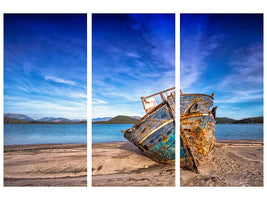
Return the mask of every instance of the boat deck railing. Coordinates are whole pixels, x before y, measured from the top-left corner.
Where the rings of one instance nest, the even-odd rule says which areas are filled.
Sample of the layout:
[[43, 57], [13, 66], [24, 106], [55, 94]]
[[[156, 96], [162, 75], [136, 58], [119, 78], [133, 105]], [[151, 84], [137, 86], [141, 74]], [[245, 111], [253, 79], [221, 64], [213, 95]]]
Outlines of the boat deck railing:
[[155, 97], [159, 95], [162, 101], [162, 102], [168, 99], [166, 99], [169, 95], [173, 95], [172, 93], [176, 94], [175, 93], [175, 87], [173, 87], [168, 89], [167, 89], [145, 97], [141, 97], [142, 102], [144, 109], [146, 113], [150, 111], [152, 109], [158, 105], [158, 103]]
[[197, 96], [198, 95], [212, 97], [210, 98], [214, 99], [214, 93], [213, 93], [210, 95], [198, 93], [186, 94], [183, 93], [181, 89], [180, 90], [180, 96], [191, 96], [196, 95]]

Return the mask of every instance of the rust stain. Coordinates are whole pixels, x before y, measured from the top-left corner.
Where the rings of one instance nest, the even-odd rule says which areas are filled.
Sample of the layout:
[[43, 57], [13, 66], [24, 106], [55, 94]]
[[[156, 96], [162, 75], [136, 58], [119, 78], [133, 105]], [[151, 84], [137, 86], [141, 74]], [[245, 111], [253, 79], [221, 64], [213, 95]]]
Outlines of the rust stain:
[[215, 142], [215, 131], [216, 127], [215, 116], [211, 111], [211, 107], [213, 106], [213, 95], [211, 96], [203, 94], [181, 94], [180, 99], [180, 114], [181, 112], [180, 121], [180, 135], [181, 139], [180, 150], [180, 163], [181, 167], [187, 168], [192, 170], [198, 173], [198, 168], [203, 161], [206, 157], [212, 150], [214, 146]]
[[[131, 142], [141, 149], [146, 156], [158, 162], [165, 163], [175, 163], [175, 88], [171, 88], [166, 90], [165, 90], [149, 96], [141, 98], [146, 115], [141, 119], [130, 129], [124, 130], [124, 137]], [[156, 103], [154, 96], [159, 95], [162, 101], [160, 104]]]

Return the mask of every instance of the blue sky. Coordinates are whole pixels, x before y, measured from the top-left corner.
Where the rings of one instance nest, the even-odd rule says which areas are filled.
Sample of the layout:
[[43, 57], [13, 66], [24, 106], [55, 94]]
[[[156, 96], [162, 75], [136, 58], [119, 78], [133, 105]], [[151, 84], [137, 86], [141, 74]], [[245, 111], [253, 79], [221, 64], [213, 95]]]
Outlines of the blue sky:
[[217, 113], [217, 117], [228, 117], [236, 119], [251, 117], [263, 116], [263, 15], [259, 14], [181, 14], [180, 19], [181, 24], [180, 41], [180, 79], [181, 88], [184, 93], [203, 93], [208, 94], [215, 93], [215, 99], [214, 103], [218, 106]]
[[18, 113], [25, 114], [35, 119], [51, 116], [56, 117], [64, 117], [72, 119], [86, 119], [87, 63], [87, 27], [86, 14], [4, 14], [4, 113]]
[[140, 98], [174, 86], [175, 84], [175, 14], [170, 14], [93, 14], [92, 19], [92, 117], [113, 117], [117, 115], [140, 116], [144, 115], [143, 107]]

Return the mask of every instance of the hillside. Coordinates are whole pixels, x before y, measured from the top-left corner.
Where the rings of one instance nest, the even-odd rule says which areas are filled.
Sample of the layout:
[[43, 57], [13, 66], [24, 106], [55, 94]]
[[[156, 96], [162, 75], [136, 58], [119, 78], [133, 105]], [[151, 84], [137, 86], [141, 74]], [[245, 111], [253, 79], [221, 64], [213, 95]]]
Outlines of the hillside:
[[81, 119], [70, 120], [70, 119], [60, 117], [56, 118], [52, 117], [44, 117], [40, 119], [36, 120], [32, 119], [32, 118], [27, 116], [27, 115], [22, 114], [8, 113], [4, 113], [4, 123], [7, 124], [87, 124], [87, 120]]
[[239, 120], [235, 120], [230, 118], [216, 118], [216, 123], [219, 124], [248, 124], [263, 123], [263, 117], [254, 117], [252, 118], [247, 118]]
[[25, 121], [17, 119], [12, 118], [4, 117], [4, 124], [87, 124], [87, 121], [62, 121], [56, 122], [40, 121], [35, 121], [37, 120], [29, 121]]
[[263, 117], [256, 117], [254, 118], [247, 118], [240, 120], [237, 121], [239, 122], [233, 122], [236, 123], [263, 123]]
[[4, 116], [5, 117], [16, 119], [24, 121], [32, 121], [34, 120], [30, 117], [26, 115], [22, 114], [9, 113], [5, 113]]
[[216, 118], [216, 123], [219, 124], [231, 124], [235, 122], [236, 120], [229, 118], [224, 117], [222, 118]]
[[71, 122], [71, 120], [64, 118], [60, 118], [48, 117], [44, 117], [42, 118], [36, 121], [54, 122]]
[[94, 122], [94, 121], [91, 123], [96, 124], [134, 124], [139, 120], [137, 119], [126, 116], [118, 115], [120, 116], [117, 116], [107, 121], [102, 121]]
[[92, 121], [95, 122], [103, 121], [107, 121], [113, 118], [111, 117], [104, 117], [102, 118], [93, 118]]
[[21, 120], [7, 117], [4, 117], [4, 123], [7, 124], [25, 124], [26, 122]]

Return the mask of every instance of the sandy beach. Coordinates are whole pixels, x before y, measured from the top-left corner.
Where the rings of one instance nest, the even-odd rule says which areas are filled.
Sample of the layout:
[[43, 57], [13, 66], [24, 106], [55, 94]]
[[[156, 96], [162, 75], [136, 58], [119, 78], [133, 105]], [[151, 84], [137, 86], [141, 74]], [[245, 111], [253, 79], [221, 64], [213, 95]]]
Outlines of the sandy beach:
[[[183, 186], [263, 186], [263, 141], [217, 141], [214, 149], [200, 167], [198, 174], [185, 169], [180, 169], [180, 185]], [[142, 155], [142, 153], [135, 146], [128, 142], [124, 143], [111, 143], [93, 144], [92, 153], [92, 185], [95, 186], [175, 186], [175, 165], [165, 165], [157, 163]]]
[[8, 145], [4, 146], [4, 186], [87, 186], [87, 145], [85, 144], [64, 145], [56, 144], [42, 144], [38, 145]]
[[202, 164], [199, 169], [200, 173], [198, 174], [192, 172], [184, 169], [180, 169], [180, 185], [183, 186], [263, 186], [263, 141], [217, 141], [214, 149], [204, 162]]
[[166, 165], [155, 162], [148, 158], [144, 156], [138, 148], [134, 145], [128, 142], [123, 143], [110, 143], [92, 144], [92, 186], [175, 186], [175, 165]]
[[[4, 186], [86, 186], [87, 182], [87, 149], [85, 144], [67, 145], [60, 145], [53, 144], [49, 145], [12, 145], [4, 147]], [[155, 162], [144, 156], [138, 148], [129, 142], [121, 143], [101, 143], [92, 145], [92, 186], [175, 186], [175, 165], [166, 165]], [[185, 169], [180, 169], [180, 186], [263, 186], [263, 141], [217, 141], [214, 149], [200, 167], [198, 174]]]

